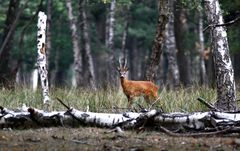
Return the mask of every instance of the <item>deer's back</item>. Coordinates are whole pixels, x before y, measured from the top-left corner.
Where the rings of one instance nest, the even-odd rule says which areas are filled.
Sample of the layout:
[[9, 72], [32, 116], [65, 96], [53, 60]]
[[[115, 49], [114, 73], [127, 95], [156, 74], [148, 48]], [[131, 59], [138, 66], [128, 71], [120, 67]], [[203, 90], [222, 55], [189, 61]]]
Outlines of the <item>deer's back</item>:
[[128, 81], [123, 84], [122, 83], [123, 90], [126, 95], [138, 96], [143, 95], [153, 95], [153, 93], [157, 93], [158, 89], [159, 89], [158, 86], [157, 86], [153, 83], [149, 81], [129, 81], [131, 80]]

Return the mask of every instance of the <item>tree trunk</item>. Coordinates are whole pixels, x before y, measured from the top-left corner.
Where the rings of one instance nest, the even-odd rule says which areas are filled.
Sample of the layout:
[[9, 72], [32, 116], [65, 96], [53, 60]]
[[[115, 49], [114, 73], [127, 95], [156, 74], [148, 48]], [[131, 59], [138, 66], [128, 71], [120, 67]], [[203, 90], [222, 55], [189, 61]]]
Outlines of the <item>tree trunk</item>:
[[[52, 47], [51, 40], [52, 36], [51, 38], [51, 29], [52, 13], [52, 0], [48, 0], [47, 7], [47, 18], [48, 16], [47, 21], [47, 40], [46, 45], [47, 43], [46, 48], [47, 64], [47, 69], [50, 71], [49, 68], [50, 70], [50, 55]], [[49, 79], [53, 79], [51, 78], [52, 74], [51, 74], [52, 72], [49, 72]], [[51, 80], [50, 81], [50, 86], [53, 86], [53, 84]]]
[[199, 12], [199, 23], [198, 28], [199, 32], [198, 30], [199, 38], [199, 44], [200, 60], [200, 84], [204, 86], [207, 86], [208, 84], [206, 70], [204, 58], [204, 42], [203, 27], [203, 15], [201, 9]]
[[18, 0], [10, 0], [7, 14], [5, 24], [4, 22], [3, 41], [1, 42], [0, 57], [0, 87], [4, 87], [11, 88], [15, 79], [16, 74], [12, 71], [12, 69], [9, 64], [10, 60], [10, 53], [12, 49], [13, 43], [13, 37], [15, 30], [16, 25], [19, 17], [20, 17], [20, 15], [18, 11], [20, 1]]
[[130, 6], [127, 6], [123, 8], [126, 8], [126, 10], [124, 10], [124, 16], [125, 14], [124, 19], [124, 29], [122, 38], [122, 42], [121, 47], [122, 47], [121, 49], [121, 53], [124, 59], [125, 57], [127, 60], [127, 54], [126, 45], [128, 32], [129, 20], [129, 12]]
[[163, 46], [165, 35], [166, 25], [168, 21], [169, 14], [168, 1], [166, 0], [159, 0], [158, 3], [158, 18], [157, 29], [155, 37], [151, 55], [148, 62], [146, 69], [145, 77], [147, 80], [154, 81], [157, 73], [156, 74], [157, 66], [158, 66], [160, 61], [160, 57], [162, 53]]
[[108, 64], [107, 75], [108, 83], [114, 86], [114, 88], [117, 84], [117, 75], [115, 73], [115, 69], [114, 64], [115, 66], [114, 59], [115, 61], [114, 52], [114, 32], [115, 18], [115, 14], [116, 0], [111, 0], [110, 8], [108, 14], [107, 13], [106, 24], [106, 29], [105, 40], [105, 44], [107, 49], [108, 55]]
[[74, 16], [73, 17], [72, 5], [72, 1], [70, 0], [66, 0], [66, 4], [68, 17], [69, 18], [70, 26], [71, 33], [73, 46], [74, 58], [74, 75], [73, 75], [76, 82], [76, 83], [77, 84], [73, 83], [73, 87], [80, 87], [82, 85], [83, 81], [82, 63], [82, 58], [79, 46], [77, 30], [76, 24], [76, 20]]
[[177, 63], [177, 59], [176, 55], [177, 51], [176, 50], [176, 46], [174, 30], [174, 15], [173, 10], [174, 1], [170, 0], [169, 0], [169, 4], [170, 12], [169, 19], [166, 29], [167, 27], [166, 34], [166, 53], [169, 65], [169, 73], [170, 73], [173, 80], [170, 81], [173, 81], [173, 88], [176, 88], [180, 86], [179, 71]]
[[185, 86], [189, 86], [191, 85], [191, 81], [190, 66], [190, 56], [187, 46], [187, 42], [186, 42], [188, 30], [187, 21], [187, 17], [186, 10], [183, 9], [181, 5], [181, 1], [176, 1], [176, 5], [181, 8], [175, 9], [175, 26], [176, 44], [178, 52], [177, 56], [179, 69], [180, 76], [180, 80], [183, 84]]
[[37, 35], [37, 50], [38, 54], [37, 58], [38, 72], [40, 76], [42, 89], [43, 99], [43, 104], [50, 104], [49, 92], [48, 81], [48, 74], [46, 66], [47, 66], [46, 57], [46, 49], [45, 51], [46, 43], [46, 27], [47, 17], [44, 12], [42, 12], [40, 11], [38, 15], [38, 19], [37, 30], [38, 28]]
[[215, 68], [215, 72], [217, 85], [217, 102], [215, 103], [216, 107], [222, 110], [227, 111], [237, 111], [236, 92], [234, 77], [234, 73], [230, 56], [229, 51], [227, 36], [226, 28], [222, 26], [218, 27], [214, 27], [214, 25], [220, 24], [224, 23], [222, 14], [218, 0], [205, 0], [205, 4], [206, 12], [208, 19], [209, 23], [212, 25], [211, 30], [213, 54]]
[[87, 17], [87, 13], [85, 7], [86, 9], [86, 0], [79, 0], [79, 12], [81, 17], [82, 25], [82, 32], [83, 38], [82, 36], [83, 46], [83, 51], [85, 51], [86, 59], [86, 65], [87, 73], [88, 83], [90, 84], [90, 88], [95, 89], [96, 89], [96, 79], [94, 67], [93, 60], [93, 58], [91, 54], [91, 49], [89, 33], [89, 27]]

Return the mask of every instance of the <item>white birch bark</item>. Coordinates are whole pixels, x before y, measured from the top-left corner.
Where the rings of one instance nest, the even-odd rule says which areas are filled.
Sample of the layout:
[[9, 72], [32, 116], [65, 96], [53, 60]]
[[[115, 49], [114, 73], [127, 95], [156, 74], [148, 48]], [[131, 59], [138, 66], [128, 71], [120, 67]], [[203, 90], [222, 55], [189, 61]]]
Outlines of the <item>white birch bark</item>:
[[67, 111], [56, 111], [48, 112], [41, 110], [30, 108], [24, 106], [18, 110], [11, 110], [1, 107], [0, 108], [0, 127], [11, 127], [15, 128], [19, 127], [39, 127], [62, 126], [71, 126], [88, 125], [92, 126], [112, 128], [118, 126], [122, 128], [129, 129], [142, 127], [147, 126], [154, 129], [158, 126], [163, 126], [169, 129], [185, 129], [186, 131], [190, 130], [206, 130], [210, 128], [220, 129], [227, 128], [231, 126], [234, 128], [239, 128], [240, 124], [240, 113], [236, 113], [214, 112], [213, 111], [207, 112], [185, 113], [162, 113], [155, 110], [151, 110], [147, 112], [141, 113], [125, 112], [127, 113], [107, 113], [85, 112], [77, 110], [72, 108]]
[[40, 11], [38, 15], [38, 21], [37, 28], [38, 26], [37, 39], [37, 49], [38, 55], [37, 59], [38, 71], [40, 76], [42, 89], [43, 101], [44, 104], [49, 104], [50, 102], [49, 94], [48, 79], [48, 74], [46, 66], [47, 66], [46, 53], [45, 49], [46, 45], [46, 23], [47, 17], [45, 14], [45, 13]]
[[221, 9], [220, 8], [219, 1], [217, 0], [205, 0], [205, 4], [206, 12], [208, 19], [209, 23], [212, 25], [211, 30], [213, 55], [214, 61], [216, 78], [217, 86], [217, 102], [215, 103], [216, 107], [222, 110], [227, 111], [234, 111], [237, 109], [236, 96], [236, 90], [235, 86], [234, 73], [230, 56], [229, 51], [226, 28], [223, 26], [215, 27], [214, 25], [220, 24], [224, 23]]
[[31, 81], [32, 79], [31, 84], [32, 82], [32, 88], [33, 92], [36, 92], [37, 91], [38, 83], [38, 69], [36, 68], [32, 70]]

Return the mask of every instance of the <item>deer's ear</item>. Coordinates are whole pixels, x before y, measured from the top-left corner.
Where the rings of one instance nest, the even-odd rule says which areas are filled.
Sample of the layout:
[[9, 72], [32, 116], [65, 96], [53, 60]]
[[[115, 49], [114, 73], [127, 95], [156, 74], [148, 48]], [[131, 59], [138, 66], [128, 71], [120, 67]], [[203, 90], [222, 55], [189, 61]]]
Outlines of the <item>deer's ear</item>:
[[130, 69], [127, 67], [124, 69], [127, 71]]

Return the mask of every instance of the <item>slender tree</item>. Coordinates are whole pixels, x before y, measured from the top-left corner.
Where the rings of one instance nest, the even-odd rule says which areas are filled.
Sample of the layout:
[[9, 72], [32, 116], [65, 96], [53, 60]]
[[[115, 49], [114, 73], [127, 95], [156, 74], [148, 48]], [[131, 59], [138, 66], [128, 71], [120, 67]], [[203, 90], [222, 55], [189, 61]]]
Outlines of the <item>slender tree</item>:
[[217, 87], [217, 102], [215, 103], [216, 107], [222, 110], [227, 111], [237, 111], [236, 92], [234, 77], [234, 73], [230, 56], [229, 51], [226, 28], [223, 26], [216, 26], [216, 25], [224, 23], [222, 14], [220, 6], [218, 0], [205, 0], [205, 7], [208, 20], [211, 26], [212, 47], [214, 62]]
[[203, 15], [202, 10], [199, 10], [198, 12], [199, 16], [198, 14], [199, 21], [198, 28], [199, 39], [198, 37], [199, 42], [199, 46], [198, 48], [199, 48], [200, 55], [199, 59], [200, 57], [199, 65], [200, 63], [200, 81], [201, 85], [207, 86], [206, 85], [208, 84], [206, 70], [204, 58], [204, 42], [203, 27]]
[[182, 1], [177, 0], [176, 3], [177, 9], [175, 9], [175, 26], [176, 44], [178, 52], [177, 55], [178, 64], [179, 68], [180, 78], [181, 84], [182, 82], [184, 86], [190, 86], [192, 81], [191, 78], [190, 70], [191, 72], [190, 65], [190, 54], [188, 48], [187, 38], [188, 32], [187, 15], [187, 10], [183, 8], [182, 3]]
[[169, 0], [169, 5], [170, 11], [169, 20], [167, 25], [166, 36], [166, 53], [169, 65], [169, 73], [171, 74], [170, 78], [171, 77], [174, 79], [170, 81], [174, 82], [173, 83], [173, 88], [175, 88], [179, 87], [180, 83], [179, 74], [179, 69], [178, 69], [176, 53], [177, 53], [176, 48], [175, 36], [174, 29], [174, 12], [173, 14], [174, 6], [174, 2], [173, 0]]
[[123, 7], [127, 9], [124, 9], [124, 28], [122, 37], [121, 50], [121, 51], [123, 58], [127, 58], [126, 44], [127, 40], [128, 31], [129, 21], [129, 12], [130, 6], [128, 5], [125, 7]]
[[48, 72], [46, 66], [47, 66], [46, 51], [46, 27], [47, 17], [44, 12], [41, 12], [41, 10], [38, 14], [38, 22], [37, 27], [38, 31], [37, 32], [37, 54], [38, 52], [37, 60], [38, 72], [40, 76], [42, 89], [43, 99], [43, 103], [47, 105], [50, 105], [49, 91], [48, 82]]
[[54, 61], [52, 63], [54, 64], [55, 68], [51, 70], [50, 69], [50, 61], [51, 63], [50, 58], [51, 52], [53, 51], [52, 48], [52, 16], [53, 2], [52, 0], [48, 0], [47, 3], [47, 17], [48, 15], [47, 22], [47, 40], [46, 45], [47, 43], [46, 48], [47, 62], [47, 66], [50, 72], [49, 71], [49, 75], [50, 87], [53, 87], [55, 85], [56, 75], [56, 67], [57, 61], [56, 63], [58, 56], [57, 58], [58, 53], [57, 55], [58, 52], [56, 52], [56, 54], [54, 58]]
[[71, 0], [66, 0], [66, 4], [68, 17], [69, 18], [70, 26], [71, 33], [73, 46], [74, 58], [74, 77], [73, 87], [80, 87], [82, 85], [83, 81], [82, 63], [82, 58], [79, 46], [78, 36], [77, 31], [76, 20], [74, 16], [73, 17], [72, 2]]
[[3, 39], [1, 43], [0, 52], [0, 86], [3, 86], [8, 88], [12, 87], [15, 81], [17, 71], [13, 70], [17, 68], [10, 66], [10, 53], [13, 47], [13, 37], [15, 30], [16, 26], [23, 11], [28, 2], [29, 1], [25, 1], [25, 3], [23, 7], [19, 8], [20, 1], [18, 0], [10, 0], [8, 9], [5, 22], [4, 24], [3, 35]]
[[96, 79], [94, 66], [93, 62], [93, 58], [91, 52], [91, 48], [89, 32], [89, 28], [87, 16], [86, 7], [86, 0], [79, 0], [79, 12], [81, 17], [82, 27], [81, 29], [82, 33], [83, 49], [84, 52], [85, 50], [86, 60], [86, 67], [85, 67], [87, 70], [87, 80], [90, 85], [90, 88], [95, 89], [96, 89]]
[[47, 40], [46, 45], [47, 43], [46, 47], [47, 59], [47, 65], [49, 69], [50, 63], [50, 55], [52, 46], [51, 39], [52, 41], [51, 27], [52, 23], [51, 25], [52, 19], [52, 0], [48, 0], [47, 7], [47, 18], [48, 16], [47, 21]]
[[117, 79], [115, 78], [117, 77], [114, 71], [115, 71], [114, 60], [115, 60], [114, 53], [114, 32], [115, 18], [116, 0], [111, 0], [110, 7], [108, 10], [106, 18], [106, 29], [105, 40], [105, 44], [107, 49], [108, 59], [108, 65], [107, 76], [108, 82], [114, 85], [115, 87]]
[[164, 39], [165, 37], [166, 25], [168, 21], [169, 15], [168, 0], [158, 0], [158, 20], [156, 34], [154, 41], [154, 44], [153, 44], [151, 56], [150, 56], [146, 71], [145, 76], [147, 80], [154, 81], [155, 78], [157, 73], [156, 74], [157, 66], [158, 66], [160, 61], [160, 57], [162, 53]]

